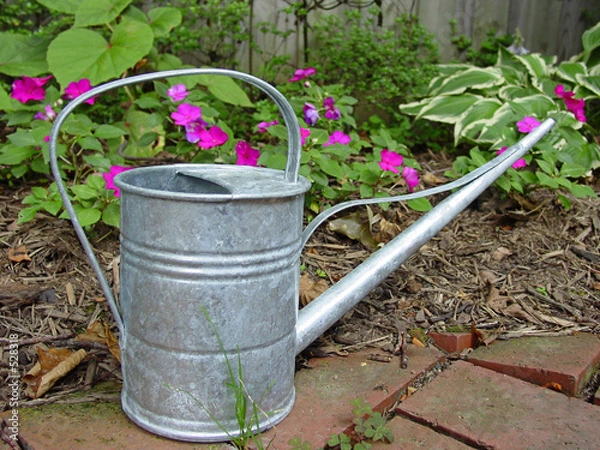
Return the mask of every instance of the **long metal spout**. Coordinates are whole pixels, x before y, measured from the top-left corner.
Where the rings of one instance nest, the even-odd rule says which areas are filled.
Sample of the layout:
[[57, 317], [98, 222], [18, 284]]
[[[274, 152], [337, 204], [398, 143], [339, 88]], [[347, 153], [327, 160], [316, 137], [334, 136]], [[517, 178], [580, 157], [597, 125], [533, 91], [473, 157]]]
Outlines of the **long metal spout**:
[[298, 354], [350, 310], [371, 291], [382, 282], [395, 270], [450, 222], [484, 191], [518, 159], [522, 156], [554, 126], [554, 120], [548, 119], [517, 144], [506, 150], [512, 154], [509, 158], [502, 160], [482, 175], [451, 195], [365, 261], [326, 292], [310, 303], [299, 312], [296, 328], [296, 354]]

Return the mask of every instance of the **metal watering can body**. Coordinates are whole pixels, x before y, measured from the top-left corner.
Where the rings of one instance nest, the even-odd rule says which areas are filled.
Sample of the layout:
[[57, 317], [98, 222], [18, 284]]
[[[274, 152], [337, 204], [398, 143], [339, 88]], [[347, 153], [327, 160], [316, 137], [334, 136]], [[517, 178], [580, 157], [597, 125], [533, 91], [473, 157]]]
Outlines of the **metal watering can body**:
[[[302, 231], [304, 194], [310, 187], [309, 181], [298, 175], [301, 147], [298, 121], [288, 101], [270, 84], [244, 73], [219, 69], [184, 69], [136, 76], [97, 87], [70, 102], [55, 120], [50, 139], [50, 163], [63, 201], [80, 240], [103, 289], [120, 332], [123, 383], [122, 408], [133, 421], [151, 432], [178, 440], [197, 442], [219, 442], [240, 434], [240, 426], [232, 384], [238, 382], [248, 400], [246, 424], [251, 422], [254, 405], [260, 409], [253, 430], [270, 428], [288, 416], [294, 402], [294, 357], [340, 318], [456, 216], [550, 130], [554, 123], [550, 118], [519, 143], [474, 172], [445, 186], [397, 197], [359, 200], [339, 204], [316, 218]], [[114, 179], [121, 192], [121, 287], [119, 308], [76, 215], [60, 176], [56, 154], [59, 127], [76, 106], [102, 92], [129, 84], [174, 76], [205, 74], [235, 77], [262, 89], [279, 107], [288, 130], [288, 159], [285, 171], [241, 166], [184, 164], [138, 168], [121, 173]], [[298, 313], [299, 263], [302, 248], [315, 228], [330, 216], [352, 206], [420, 197], [462, 187]]]

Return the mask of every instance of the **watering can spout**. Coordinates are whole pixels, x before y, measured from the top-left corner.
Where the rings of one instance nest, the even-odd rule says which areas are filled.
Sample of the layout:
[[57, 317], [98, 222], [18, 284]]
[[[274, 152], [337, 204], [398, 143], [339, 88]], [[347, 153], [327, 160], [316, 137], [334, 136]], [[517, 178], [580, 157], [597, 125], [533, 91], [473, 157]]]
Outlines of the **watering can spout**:
[[[302, 351], [356, 305], [363, 298], [433, 237], [481, 194], [516, 161], [521, 157], [551, 129], [555, 123], [553, 119], [548, 119], [518, 143], [467, 177], [468, 184], [448, 197], [398, 236], [388, 243], [327, 291], [303, 308], [299, 313], [296, 329], [296, 355]], [[305, 231], [304, 242], [308, 239], [309, 234], [327, 217], [317, 217]], [[339, 205], [334, 212], [344, 209], [344, 205]], [[333, 214], [329, 209], [325, 214], [329, 217]], [[361, 203], [355, 203], [345, 207], [354, 206]]]

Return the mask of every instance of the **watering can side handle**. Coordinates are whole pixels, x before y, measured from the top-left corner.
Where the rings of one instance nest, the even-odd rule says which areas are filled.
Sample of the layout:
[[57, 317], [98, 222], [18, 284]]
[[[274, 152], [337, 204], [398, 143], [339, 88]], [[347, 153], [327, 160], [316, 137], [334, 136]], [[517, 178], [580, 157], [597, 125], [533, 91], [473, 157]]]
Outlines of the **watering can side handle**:
[[[329, 218], [343, 210], [353, 207], [388, 202], [405, 201], [424, 197], [452, 190], [466, 185], [489, 172], [492, 168], [504, 163], [509, 167], [524, 154], [538, 141], [549, 132], [556, 122], [552, 119], [547, 119], [539, 126], [519, 142], [509, 148], [504, 152], [475, 170], [452, 182], [421, 191], [397, 196], [354, 200], [349, 201], [338, 204], [325, 211], [312, 220], [303, 231], [301, 248], [303, 248], [318, 226], [319, 226]], [[509, 159], [511, 163], [506, 163]]]
[[68, 196], [67, 189], [60, 172], [56, 148], [60, 129], [69, 114], [78, 106], [91, 98], [109, 90], [136, 83], [179, 76], [202, 75], [217, 75], [228, 76], [244, 81], [257, 87], [267, 94], [277, 105], [282, 115], [287, 128], [288, 136], [288, 158], [284, 175], [286, 182], [297, 183], [300, 163], [301, 139], [299, 122], [291, 106], [283, 95], [275, 88], [265, 81], [248, 74], [231, 70], [212, 68], [190, 68], [145, 74], [117, 80], [100, 85], [79, 96], [66, 105], [56, 118], [50, 134], [49, 149], [49, 155], [51, 170], [65, 208], [71, 219], [75, 231], [105, 295], [116, 323], [122, 335], [125, 329], [120, 312], [108, 282], [83, 229], [78, 220], [73, 206]]

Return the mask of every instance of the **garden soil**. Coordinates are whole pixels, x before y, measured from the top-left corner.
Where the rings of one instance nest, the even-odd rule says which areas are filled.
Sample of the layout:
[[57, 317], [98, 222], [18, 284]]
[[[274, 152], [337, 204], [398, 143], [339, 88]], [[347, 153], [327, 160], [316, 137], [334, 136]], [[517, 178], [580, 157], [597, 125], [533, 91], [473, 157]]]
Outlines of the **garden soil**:
[[[582, 332], [600, 333], [600, 200], [571, 198], [572, 206], [567, 212], [556, 200], [554, 192], [539, 190], [527, 196], [502, 197], [490, 189], [409, 259], [368, 296], [298, 357], [298, 370], [303, 370], [304, 357], [347, 353], [370, 347], [398, 353], [404, 339], [428, 346], [427, 331], [466, 330], [474, 333], [481, 346], [498, 339], [537, 335], [564, 335]], [[12, 335], [18, 335], [20, 375], [32, 369], [38, 360], [74, 358], [73, 368], [57, 379], [47, 392], [41, 394], [39, 374], [29, 375], [29, 397], [20, 399], [23, 407], [55, 402], [118, 399], [120, 372], [117, 331], [103, 295], [69, 222], [39, 213], [32, 222], [20, 224], [16, 221], [22, 199], [31, 192], [29, 186], [0, 184], [0, 339], [4, 350], [0, 364], [0, 376], [4, 381], [9, 376], [8, 351]], [[324, 225], [313, 235], [302, 255], [301, 303], [305, 305], [367, 258], [373, 252], [423, 215], [399, 203], [384, 210], [360, 208], [342, 215], [351, 226]], [[101, 264], [117, 294], [119, 287], [119, 255], [118, 230], [97, 226], [89, 234]], [[442, 176], [452, 163], [441, 154], [426, 153], [420, 156], [425, 187], [449, 181]], [[4, 382], [0, 388], [0, 407], [8, 410], [9, 387]], [[587, 181], [599, 193], [600, 183], [594, 178]], [[430, 199], [435, 205], [443, 196]], [[358, 234], [347, 231], [358, 226]], [[100, 385], [112, 388], [95, 389]]]

